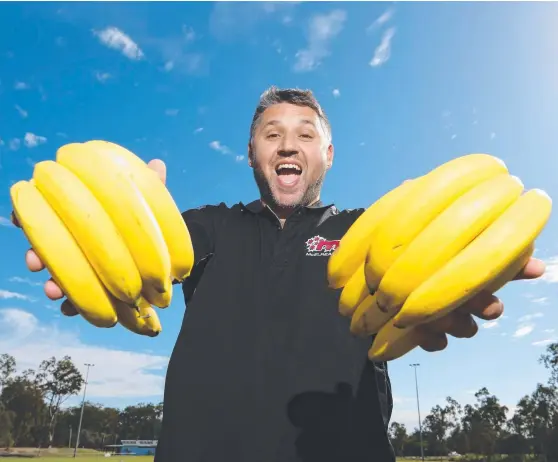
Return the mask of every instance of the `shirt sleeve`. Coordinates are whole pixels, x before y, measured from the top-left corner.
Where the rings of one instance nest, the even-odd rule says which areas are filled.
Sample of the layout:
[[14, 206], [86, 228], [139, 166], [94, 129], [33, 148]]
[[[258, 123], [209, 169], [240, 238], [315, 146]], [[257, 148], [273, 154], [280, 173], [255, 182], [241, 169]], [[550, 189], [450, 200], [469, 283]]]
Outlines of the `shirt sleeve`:
[[213, 214], [211, 208], [205, 207], [191, 209], [182, 213], [183, 218], [189, 231], [193, 246], [194, 252], [194, 266], [209, 255], [213, 253], [215, 244], [215, 226]]
[[219, 229], [219, 225], [224, 219], [228, 207], [223, 203], [216, 205], [209, 205], [187, 210], [182, 213], [183, 218], [189, 231], [194, 251], [194, 265], [190, 275], [183, 283], [183, 287], [185, 290], [185, 294], [192, 294], [202, 274], [206, 264], [213, 254], [215, 250], [216, 234], [216, 230]]

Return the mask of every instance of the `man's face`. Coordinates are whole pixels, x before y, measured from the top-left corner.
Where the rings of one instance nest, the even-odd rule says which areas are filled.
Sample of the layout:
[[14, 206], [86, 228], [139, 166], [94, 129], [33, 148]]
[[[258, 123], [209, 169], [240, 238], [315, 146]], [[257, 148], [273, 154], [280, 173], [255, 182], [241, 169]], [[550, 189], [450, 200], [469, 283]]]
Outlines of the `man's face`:
[[333, 156], [333, 148], [328, 141], [317, 114], [312, 108], [285, 103], [270, 106], [262, 115], [253, 137], [249, 162], [250, 166], [254, 168], [254, 175], [264, 201], [273, 208], [287, 209], [302, 205], [307, 205], [318, 198], [326, 170], [331, 167]]

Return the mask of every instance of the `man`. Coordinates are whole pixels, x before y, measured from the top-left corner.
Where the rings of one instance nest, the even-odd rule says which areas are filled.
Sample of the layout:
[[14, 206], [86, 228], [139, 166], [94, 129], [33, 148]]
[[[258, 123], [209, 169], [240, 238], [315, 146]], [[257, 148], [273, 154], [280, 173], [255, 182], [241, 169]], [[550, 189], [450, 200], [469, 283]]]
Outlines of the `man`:
[[[261, 194], [260, 200], [230, 207], [222, 204], [186, 211], [183, 215], [192, 236], [196, 264], [183, 289], [187, 310], [168, 368], [165, 388], [163, 425], [155, 462], [357, 462], [394, 461], [394, 455], [386, 433], [392, 409], [391, 387], [385, 363], [371, 363], [366, 356], [372, 339], [354, 338], [349, 331], [350, 320], [337, 313], [339, 292], [327, 288], [326, 268], [328, 256], [363, 209], [339, 211], [334, 206], [320, 202], [320, 193], [326, 172], [332, 166], [334, 155], [329, 121], [310, 91], [270, 89], [262, 95], [249, 132], [248, 158]], [[481, 294], [452, 314], [422, 329], [422, 347], [429, 352], [445, 348], [448, 334], [459, 337], [472, 337], [478, 329], [472, 315], [493, 320], [502, 314], [502, 304], [491, 294]], [[518, 278], [537, 278], [545, 271], [542, 262], [532, 259]], [[27, 255], [27, 264], [32, 272], [44, 268], [32, 250]], [[58, 299], [64, 295], [51, 280], [44, 288], [49, 298]], [[165, 180], [165, 165], [156, 159], [149, 164]], [[65, 315], [76, 314], [66, 306]]]

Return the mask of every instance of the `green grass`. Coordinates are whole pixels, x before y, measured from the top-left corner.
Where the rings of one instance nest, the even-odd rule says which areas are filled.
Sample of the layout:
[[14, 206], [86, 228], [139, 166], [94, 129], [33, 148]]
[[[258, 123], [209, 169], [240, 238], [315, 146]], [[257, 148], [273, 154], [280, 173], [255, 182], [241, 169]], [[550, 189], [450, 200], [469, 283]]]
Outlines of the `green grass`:
[[[102, 460], [113, 462], [117, 462], [129, 460], [135, 462], [153, 462], [153, 456], [123, 456], [115, 455], [105, 458], [100, 454], [97, 456], [85, 456], [77, 455], [76, 460], [80, 462], [99, 462]], [[35, 460], [49, 462], [67, 462], [74, 458], [71, 456], [46, 456], [44, 457], [34, 457], [29, 459], [20, 457], [0, 457], [0, 461], [7, 460], [18, 460], [22, 462], [26, 460]]]
[[[35, 448], [13, 448], [14, 453], [29, 455], [35, 457], [0, 457], [0, 462], [7, 461], [21, 461], [29, 460], [51, 462], [68, 462], [73, 459], [73, 449], [65, 448], [41, 449], [38, 457], [39, 450]], [[117, 462], [129, 460], [136, 462], [153, 462], [154, 456], [140, 456], [114, 455], [106, 459], [103, 452], [89, 449], [79, 449], [75, 460], [81, 462], [99, 462], [102, 460], [113, 462]]]

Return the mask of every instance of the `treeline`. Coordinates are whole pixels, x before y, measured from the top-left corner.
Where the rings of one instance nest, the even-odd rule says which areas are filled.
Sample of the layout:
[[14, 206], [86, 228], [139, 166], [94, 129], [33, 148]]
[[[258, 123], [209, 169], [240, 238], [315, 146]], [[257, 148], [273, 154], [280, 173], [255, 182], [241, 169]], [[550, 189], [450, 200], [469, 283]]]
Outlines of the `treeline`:
[[[499, 399], [485, 388], [481, 388], [475, 395], [476, 403], [463, 406], [449, 396], [444, 403], [434, 406], [426, 417], [422, 419], [422, 446], [425, 457], [440, 456], [447, 456], [453, 452], [461, 455], [474, 454], [489, 458], [495, 455], [508, 455], [520, 460], [524, 456], [537, 456], [538, 460], [558, 461], [558, 343], [548, 345], [545, 353], [540, 358], [540, 362], [550, 373], [548, 383], [538, 383], [531, 394], [520, 398], [512, 417], [507, 418], [508, 408], [500, 403]], [[421, 455], [420, 433], [417, 427], [410, 434], [405, 426], [397, 422], [392, 422], [389, 429], [391, 441], [398, 456], [417, 457]]]
[[[443, 404], [435, 405], [421, 422], [424, 456], [447, 456], [452, 453], [478, 455], [488, 457], [498, 454], [518, 456], [535, 455], [546, 461], [558, 461], [558, 343], [549, 345], [539, 361], [549, 372], [548, 383], [538, 383], [532, 393], [520, 399], [513, 415], [508, 419], [508, 408], [500, 403], [499, 399], [484, 387], [475, 394], [476, 403], [462, 405], [449, 396]], [[85, 379], [68, 356], [58, 360], [53, 357], [42, 362], [37, 370], [26, 370], [16, 375], [16, 359], [4, 353], [0, 358], [0, 446], [5, 448], [14, 447], [74, 447], [76, 439], [81, 406], [65, 407], [67, 399], [80, 393]], [[161, 426], [162, 404], [140, 404], [119, 409], [86, 402], [79, 446], [101, 449], [104, 445], [117, 443], [122, 439], [158, 439]], [[396, 454], [401, 457], [421, 457], [420, 433], [417, 427], [410, 432], [401, 423], [391, 422], [389, 432]]]
[[[81, 392], [85, 379], [68, 355], [59, 360], [53, 357], [43, 361], [36, 370], [26, 370], [16, 375], [16, 359], [4, 353], [0, 358], [0, 447], [75, 447], [81, 409], [81, 405], [70, 407], [64, 406], [67, 399]], [[118, 443], [120, 439], [158, 439], [162, 414], [162, 404], [140, 404], [120, 409], [85, 402], [79, 447], [100, 449], [107, 444]]]

